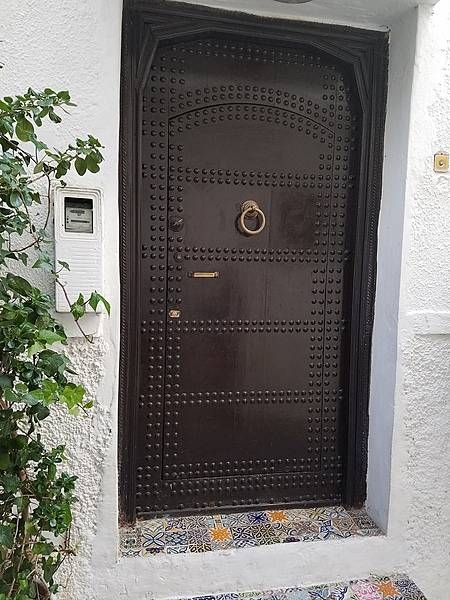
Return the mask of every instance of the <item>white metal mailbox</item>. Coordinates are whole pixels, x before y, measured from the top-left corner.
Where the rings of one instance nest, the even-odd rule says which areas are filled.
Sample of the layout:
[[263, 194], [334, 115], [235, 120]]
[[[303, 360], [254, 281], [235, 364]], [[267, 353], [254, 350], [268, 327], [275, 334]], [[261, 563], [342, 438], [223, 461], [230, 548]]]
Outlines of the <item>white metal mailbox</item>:
[[[70, 270], [62, 269], [60, 275], [60, 281], [64, 285], [69, 301], [60, 285], [56, 284], [56, 311], [61, 312], [70, 312], [70, 303], [74, 302], [81, 292], [86, 300], [94, 290], [102, 293], [103, 281], [102, 229], [102, 192], [98, 189], [91, 189], [61, 186], [54, 189], [53, 197], [54, 201], [55, 237], [55, 261], [56, 271], [62, 268], [58, 260], [69, 264]], [[101, 304], [96, 311], [101, 312]]]

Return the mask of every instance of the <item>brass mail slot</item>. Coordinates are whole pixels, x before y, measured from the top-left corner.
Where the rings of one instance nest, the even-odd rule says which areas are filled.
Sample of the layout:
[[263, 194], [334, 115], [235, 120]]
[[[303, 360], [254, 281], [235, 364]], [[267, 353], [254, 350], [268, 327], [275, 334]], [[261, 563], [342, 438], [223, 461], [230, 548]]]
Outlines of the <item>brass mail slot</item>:
[[188, 276], [194, 278], [218, 278], [219, 276], [219, 272], [215, 271], [216, 272], [211, 272], [201, 271], [199, 272], [190, 272], [189, 271]]

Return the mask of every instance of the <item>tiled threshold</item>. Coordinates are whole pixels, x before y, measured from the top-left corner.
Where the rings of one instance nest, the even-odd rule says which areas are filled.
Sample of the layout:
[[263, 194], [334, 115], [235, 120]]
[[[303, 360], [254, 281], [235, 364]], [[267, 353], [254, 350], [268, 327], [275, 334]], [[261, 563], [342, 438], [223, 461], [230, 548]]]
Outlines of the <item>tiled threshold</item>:
[[291, 588], [258, 592], [230, 593], [213, 596], [202, 596], [191, 600], [427, 600], [419, 589], [406, 575], [393, 575], [388, 577], [373, 577], [369, 579], [304, 588]]
[[382, 535], [379, 529], [364, 510], [347, 510], [343, 506], [307, 509], [272, 510], [240, 513], [161, 518], [138, 522], [135, 526], [121, 529], [121, 556], [145, 556], [163, 554], [199, 553], [235, 548], [235, 549], [294, 542], [316, 542], [333, 539], [342, 539]]

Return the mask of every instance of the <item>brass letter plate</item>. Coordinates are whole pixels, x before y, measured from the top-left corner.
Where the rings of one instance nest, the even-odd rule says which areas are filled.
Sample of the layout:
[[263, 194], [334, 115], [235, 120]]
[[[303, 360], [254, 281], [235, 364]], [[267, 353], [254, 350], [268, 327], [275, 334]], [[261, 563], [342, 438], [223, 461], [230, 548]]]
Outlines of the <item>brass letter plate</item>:
[[210, 272], [202, 271], [200, 272], [190, 272], [189, 271], [188, 276], [194, 278], [218, 278], [219, 276], [219, 272]]

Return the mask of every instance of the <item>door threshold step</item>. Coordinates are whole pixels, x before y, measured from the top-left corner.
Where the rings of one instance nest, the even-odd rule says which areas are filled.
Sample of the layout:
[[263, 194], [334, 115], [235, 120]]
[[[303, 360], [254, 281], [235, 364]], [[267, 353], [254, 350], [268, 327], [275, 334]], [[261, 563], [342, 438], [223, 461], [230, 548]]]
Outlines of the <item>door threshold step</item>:
[[261, 591], [200, 596], [188, 600], [426, 600], [426, 598], [413, 581], [406, 575], [374, 576], [367, 579], [308, 587], [300, 587]]
[[135, 526], [121, 529], [121, 556], [144, 556], [162, 554], [198, 553], [221, 550], [245, 548], [291, 542], [308, 542], [384, 535], [364, 510], [347, 510], [340, 506], [302, 509], [286, 509], [255, 511], [240, 513], [170, 517], [166, 517], [137, 522]]

